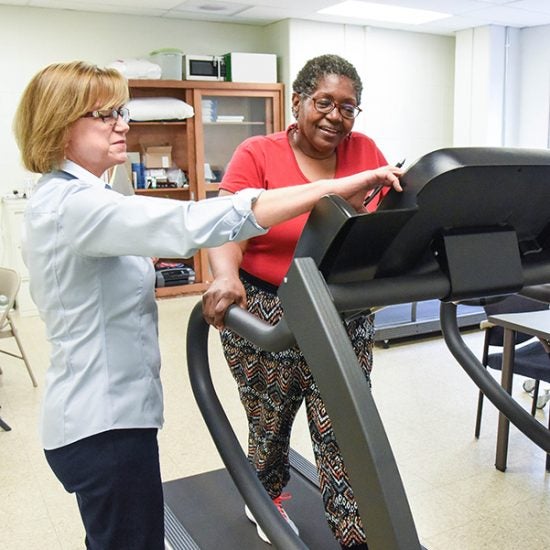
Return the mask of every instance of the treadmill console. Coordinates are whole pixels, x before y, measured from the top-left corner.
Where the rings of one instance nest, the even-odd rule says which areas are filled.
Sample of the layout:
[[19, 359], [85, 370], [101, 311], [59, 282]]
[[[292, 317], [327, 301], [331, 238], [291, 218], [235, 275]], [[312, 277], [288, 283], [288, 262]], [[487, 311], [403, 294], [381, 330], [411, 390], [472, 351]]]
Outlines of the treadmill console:
[[550, 150], [475, 147], [441, 149], [423, 156], [410, 167], [402, 177], [403, 192], [390, 191], [381, 203], [377, 211], [369, 214], [357, 214], [339, 197], [327, 197], [313, 211], [297, 248], [296, 256], [312, 256], [328, 283], [341, 283], [432, 272], [442, 270], [450, 276], [453, 287], [448, 299], [466, 299], [481, 295], [494, 295], [516, 292], [523, 286], [522, 265], [548, 258], [550, 243], [550, 209], [539, 206], [550, 204]]

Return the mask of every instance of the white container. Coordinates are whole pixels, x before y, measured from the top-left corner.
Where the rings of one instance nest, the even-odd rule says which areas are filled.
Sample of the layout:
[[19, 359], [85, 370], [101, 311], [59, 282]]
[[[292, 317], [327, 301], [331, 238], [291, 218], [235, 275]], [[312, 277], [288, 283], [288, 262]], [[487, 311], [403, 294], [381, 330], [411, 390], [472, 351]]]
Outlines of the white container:
[[150, 52], [150, 57], [151, 61], [157, 64], [161, 67], [161, 79], [172, 80], [182, 80], [183, 71], [182, 66], [183, 53], [181, 50], [173, 48], [165, 48]]
[[273, 54], [248, 53], [233, 52], [224, 55], [225, 62], [226, 80], [233, 82], [277, 83], [277, 56]]

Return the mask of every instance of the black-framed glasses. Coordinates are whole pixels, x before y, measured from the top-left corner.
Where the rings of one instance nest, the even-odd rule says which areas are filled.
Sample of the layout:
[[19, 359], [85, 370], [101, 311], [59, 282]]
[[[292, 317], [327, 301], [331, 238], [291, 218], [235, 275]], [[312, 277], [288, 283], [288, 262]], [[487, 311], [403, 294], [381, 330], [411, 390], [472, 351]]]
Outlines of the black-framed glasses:
[[342, 117], [348, 119], [355, 119], [363, 109], [349, 103], [337, 103], [330, 98], [325, 97], [319, 98], [314, 98], [307, 94], [302, 94], [302, 95], [311, 99], [317, 112], [324, 114], [329, 114], [336, 108], [337, 108]]
[[129, 109], [125, 107], [120, 107], [122, 108], [107, 110], [97, 110], [89, 112], [83, 115], [82, 118], [93, 118], [100, 119], [104, 122], [110, 122], [114, 124], [118, 121], [119, 117], [126, 123], [128, 123], [130, 119], [130, 113]]

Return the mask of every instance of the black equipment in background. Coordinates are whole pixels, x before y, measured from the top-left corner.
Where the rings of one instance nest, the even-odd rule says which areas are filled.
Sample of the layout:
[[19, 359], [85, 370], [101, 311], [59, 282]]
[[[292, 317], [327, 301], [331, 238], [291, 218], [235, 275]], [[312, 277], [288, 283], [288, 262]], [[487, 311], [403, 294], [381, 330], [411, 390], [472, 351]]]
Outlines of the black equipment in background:
[[156, 288], [191, 284], [195, 282], [195, 272], [191, 267], [185, 266], [180, 267], [164, 268], [156, 271]]

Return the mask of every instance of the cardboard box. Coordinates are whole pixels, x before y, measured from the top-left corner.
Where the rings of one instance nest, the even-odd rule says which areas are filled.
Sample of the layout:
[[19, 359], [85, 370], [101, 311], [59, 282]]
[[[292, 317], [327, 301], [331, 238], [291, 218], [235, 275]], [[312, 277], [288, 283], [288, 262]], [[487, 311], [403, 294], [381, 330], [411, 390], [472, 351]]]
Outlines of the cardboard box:
[[172, 167], [172, 146], [150, 146], [145, 148], [144, 159], [144, 164], [146, 168], [163, 168], [167, 169]]
[[248, 53], [233, 52], [224, 55], [225, 62], [226, 80], [233, 82], [277, 83], [277, 56], [273, 54]]

